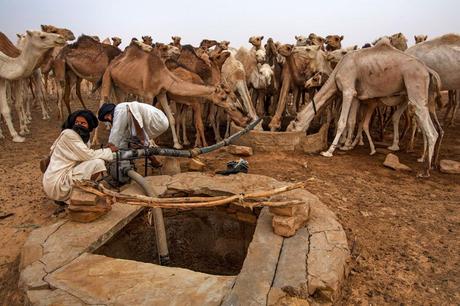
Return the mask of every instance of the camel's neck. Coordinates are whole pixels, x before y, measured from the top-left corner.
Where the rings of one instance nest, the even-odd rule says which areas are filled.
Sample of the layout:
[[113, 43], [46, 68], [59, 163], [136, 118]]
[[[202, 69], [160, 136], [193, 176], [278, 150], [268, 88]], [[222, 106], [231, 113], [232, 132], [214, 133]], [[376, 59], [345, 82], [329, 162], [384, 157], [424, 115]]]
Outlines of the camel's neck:
[[312, 103], [310, 103], [302, 110], [298, 113], [295, 120], [295, 124], [294, 131], [306, 131], [309, 127], [311, 122], [316, 114], [313, 107], [313, 103], [315, 103], [316, 112], [320, 111], [334, 95], [337, 91], [337, 87], [335, 81], [335, 70], [331, 75], [318, 93], [314, 97]]
[[165, 90], [173, 94], [186, 97], [188, 96], [195, 97], [210, 98], [214, 92], [214, 87], [200, 85], [184, 81], [178, 77], [170, 73], [170, 79], [168, 83], [170, 83], [165, 86]]
[[291, 74], [293, 80], [296, 85], [303, 85], [302, 78], [298, 68], [296, 65], [293, 55], [292, 53], [291, 55], [286, 58], [287, 63], [289, 67]]
[[46, 49], [38, 49], [33, 46], [28, 40], [22, 49], [21, 54], [16, 58], [0, 57], [0, 77], [11, 80], [14, 80], [30, 76], [35, 69], [39, 60], [46, 51]]

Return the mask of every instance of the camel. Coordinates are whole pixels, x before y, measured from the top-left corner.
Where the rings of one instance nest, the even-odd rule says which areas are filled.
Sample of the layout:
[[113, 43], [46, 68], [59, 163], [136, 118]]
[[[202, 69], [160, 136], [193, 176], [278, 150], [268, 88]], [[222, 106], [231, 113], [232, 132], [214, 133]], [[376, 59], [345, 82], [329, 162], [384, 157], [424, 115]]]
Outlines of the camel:
[[70, 104], [70, 91], [73, 85], [76, 84], [76, 94], [85, 109], [86, 107], [81, 96], [80, 87], [81, 80], [85, 79], [93, 83], [100, 82], [106, 68], [110, 62], [112, 60], [121, 53], [121, 50], [111, 45], [107, 45], [96, 41], [90, 37], [82, 34], [75, 43], [65, 46], [60, 52], [55, 61], [55, 65], [54, 69], [56, 78], [60, 83], [64, 90], [64, 94], [58, 103], [60, 117], [62, 118], [63, 109], [62, 101], [64, 101], [68, 112], [71, 113]]
[[109, 45], [111, 45], [111, 42], [109, 38], [108, 37], [104, 39], [101, 43]]
[[326, 51], [332, 51], [336, 50], [341, 49], [341, 41], [343, 40], [344, 36], [334, 35], [327, 35], [325, 41], [326, 47]]
[[387, 38], [390, 40], [390, 44], [397, 49], [403, 51], [407, 50], [408, 46], [407, 45], [407, 38], [401, 33], [397, 33], [390, 36], [387, 36], [381, 37], [375, 40], [372, 44], [375, 45], [381, 40], [385, 38]]
[[0, 111], [6, 123], [14, 142], [23, 142], [25, 139], [19, 135], [14, 128], [12, 123], [10, 110], [7, 102], [6, 89], [6, 80], [19, 80], [30, 76], [36, 68], [38, 62], [48, 49], [65, 44], [65, 41], [63, 37], [57, 34], [38, 31], [28, 31], [27, 30], [23, 49], [20, 55], [14, 58], [6, 55], [2, 52], [0, 52]]
[[281, 85], [280, 93], [277, 106], [276, 111], [269, 125], [271, 131], [275, 131], [279, 129], [281, 124], [281, 118], [286, 107], [286, 100], [290, 89], [293, 88], [296, 104], [300, 97], [302, 91], [303, 91], [305, 82], [317, 72], [322, 72], [330, 75], [332, 69], [327, 62], [326, 57], [326, 53], [320, 49], [320, 46], [295, 47], [289, 44], [279, 46], [278, 53], [285, 57], [286, 63], [283, 65]]
[[252, 91], [252, 99], [255, 103], [255, 107], [259, 116], [265, 116], [265, 98], [273, 83], [274, 72], [272, 68], [266, 62], [266, 53], [264, 49], [260, 49], [256, 51], [256, 56], [257, 66], [255, 70], [249, 75], [249, 84]]
[[122, 42], [122, 39], [118, 37], [115, 36], [111, 38], [112, 40], [112, 44], [114, 47], [118, 47]]
[[414, 39], [416, 44], [423, 42], [427, 40], [427, 35], [414, 35]]
[[[447, 90], [451, 91], [460, 89], [460, 35], [454, 34], [448, 34], [423, 42], [417, 44], [406, 50], [406, 53], [419, 59], [432, 69], [438, 73], [441, 80], [441, 90]], [[455, 117], [455, 112], [460, 101], [452, 102], [457, 106], [448, 107], [445, 118], [447, 126], [448, 125], [452, 124]], [[450, 112], [452, 114], [451, 119], [447, 122], [447, 116]]]
[[327, 55], [327, 59], [329, 62], [332, 68], [333, 69], [334, 69], [341, 59], [349, 52], [357, 50], [357, 45], [355, 45], [353, 46], [328, 52]]
[[[123, 53], [110, 63], [105, 72], [103, 77], [101, 93], [101, 103], [106, 102], [109, 97], [112, 86], [113, 87], [120, 102], [122, 99], [122, 95], [129, 92], [143, 97], [148, 101], [152, 101], [156, 95], [170, 121], [171, 129], [174, 125], [174, 118], [169, 108], [166, 93], [183, 97], [199, 97], [207, 99], [225, 109], [235, 123], [240, 126], [244, 126], [250, 119], [244, 115], [222, 86], [207, 86], [199, 85], [184, 81], [169, 71], [165, 65], [158, 56], [151, 52], [146, 52], [141, 49], [135, 44], [131, 44]], [[175, 147], [181, 148], [176, 136], [174, 140]]]
[[141, 39], [142, 37], [142, 42], [147, 45], [153, 46], [153, 40], [151, 36], [142, 36]]
[[171, 45], [177, 47], [179, 49], [181, 49], [181, 37], [179, 36], [173, 36], [171, 37], [172, 41]]
[[[340, 91], [343, 97], [342, 104], [342, 110], [338, 124], [338, 131], [331, 146], [326, 152], [322, 152], [322, 156], [331, 157], [346, 124], [352, 104], [358, 104], [356, 98], [362, 101], [374, 98], [397, 96], [407, 92], [409, 105], [415, 109], [415, 113], [428, 143], [428, 156], [426, 160], [426, 169], [423, 176], [429, 176], [432, 160], [438, 150], [437, 146], [438, 134], [437, 130], [441, 126], [435, 126], [430, 117], [430, 111], [428, 107], [428, 94], [430, 85], [438, 87], [436, 79], [423, 62], [392, 47], [388, 39], [382, 39], [375, 47], [361, 50], [347, 54], [332, 73], [326, 83], [314, 97], [317, 109], [321, 109], [326, 104], [328, 100]], [[313, 107], [307, 105], [290, 124], [288, 128], [289, 131], [306, 131], [314, 116]], [[432, 113], [436, 123], [436, 114]]]
[[310, 33], [308, 37], [308, 40], [307, 45], [320, 46], [321, 50], [325, 50], [324, 48], [325, 38], [322, 37], [317, 35], [314, 33]]
[[265, 36], [253, 36], [249, 38], [249, 44], [250, 42], [253, 46], [253, 50], [258, 51], [256, 50], [264, 49], [263, 44], [262, 46], [262, 41], [264, 37]]
[[295, 46], [305, 46], [309, 45], [309, 42], [308, 37], [300, 35], [296, 35], [295, 38], [296, 42]]

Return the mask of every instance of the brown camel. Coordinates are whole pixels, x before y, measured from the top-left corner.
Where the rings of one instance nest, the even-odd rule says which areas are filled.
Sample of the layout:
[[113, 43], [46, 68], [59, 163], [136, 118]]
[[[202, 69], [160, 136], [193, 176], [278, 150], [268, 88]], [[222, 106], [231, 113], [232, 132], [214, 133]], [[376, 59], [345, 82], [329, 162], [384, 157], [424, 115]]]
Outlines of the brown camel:
[[344, 36], [334, 35], [327, 35], [325, 41], [326, 47], [326, 51], [332, 51], [336, 50], [341, 49], [341, 41], [343, 40]]
[[264, 48], [262, 44], [262, 40], [264, 39], [264, 36], [253, 36], [249, 38], [249, 44], [250, 42], [253, 46], [253, 49], [256, 51], [260, 49], [264, 49]]
[[[198, 97], [205, 98], [224, 108], [238, 126], [244, 126], [250, 119], [245, 117], [237, 107], [236, 103], [230, 100], [228, 95], [221, 86], [207, 86], [199, 85], [184, 81], [169, 71], [165, 65], [158, 56], [151, 52], [146, 52], [142, 50], [135, 44], [131, 44], [122, 54], [110, 63], [104, 74], [101, 93], [101, 103], [108, 100], [112, 86], [113, 86], [120, 101], [123, 94], [128, 93], [133, 93], [143, 97], [148, 101], [153, 101], [154, 96], [157, 96], [170, 121], [171, 129], [174, 125], [174, 119], [168, 105], [166, 92], [175, 95], [183, 97]], [[178, 144], [177, 135], [173, 143]]]
[[286, 58], [286, 63], [283, 65], [280, 95], [279, 98], [276, 111], [269, 125], [271, 131], [275, 131], [279, 129], [281, 124], [281, 118], [286, 107], [286, 99], [291, 88], [293, 88], [296, 105], [299, 100], [304, 87], [305, 82], [317, 72], [322, 72], [327, 74], [331, 74], [331, 69], [326, 59], [326, 53], [320, 49], [320, 46], [295, 47], [289, 44], [279, 46], [278, 53]]
[[121, 53], [121, 50], [111, 45], [107, 45], [96, 41], [91, 37], [82, 34], [75, 43], [65, 46], [58, 55], [55, 61], [54, 69], [57, 80], [59, 81], [64, 90], [63, 98], [59, 100], [60, 117], [62, 117], [62, 100], [64, 101], [69, 113], [71, 112], [70, 105], [70, 91], [73, 85], [76, 84], [76, 93], [83, 107], [86, 108], [80, 92], [80, 84], [83, 78], [93, 83], [100, 82], [107, 66], [115, 57]]
[[121, 44], [122, 40], [121, 38], [115, 36], [115, 37], [110, 38], [112, 39], [112, 44], [114, 47], [118, 47]]
[[148, 36], [142, 36], [141, 39], [142, 37], [142, 42], [147, 45], [153, 46], [153, 41], [152, 37], [147, 35]]
[[[326, 83], [314, 97], [317, 109], [321, 109], [336, 93], [341, 92], [343, 97], [341, 114], [338, 124], [338, 130], [333, 142], [328, 151], [322, 153], [323, 156], [331, 157], [340, 137], [345, 128], [351, 107], [357, 98], [361, 101], [375, 98], [397, 96], [407, 92], [409, 104], [415, 109], [415, 113], [423, 131], [428, 143], [428, 157], [426, 161], [427, 167], [424, 175], [428, 177], [432, 160], [438, 150], [438, 131], [440, 127], [437, 122], [435, 113], [431, 114], [435, 120], [435, 125], [430, 117], [430, 111], [428, 107], [428, 95], [430, 83], [435, 89], [439, 86], [437, 79], [431, 71], [421, 61], [398, 50], [391, 46], [388, 39], [383, 39], [373, 48], [363, 49], [347, 54], [332, 73]], [[288, 130], [293, 131], [306, 131], [314, 116], [313, 108], [310, 103], [297, 116], [296, 120], [289, 125]]]
[[171, 39], [172, 39], [172, 43], [171, 44], [176, 47], [180, 49], [181, 49], [181, 37], [179, 36], [172, 36]]

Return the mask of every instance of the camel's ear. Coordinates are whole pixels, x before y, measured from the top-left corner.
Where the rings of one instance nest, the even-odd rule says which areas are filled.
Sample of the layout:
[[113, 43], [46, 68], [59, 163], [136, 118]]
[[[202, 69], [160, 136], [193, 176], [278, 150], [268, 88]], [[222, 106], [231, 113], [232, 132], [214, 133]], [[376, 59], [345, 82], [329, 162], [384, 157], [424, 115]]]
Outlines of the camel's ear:
[[260, 40], [263, 40], [264, 38], [264, 36], [262, 36], [261, 35]]
[[340, 40], [341, 42], [344, 38], [343, 34], [341, 37], [340, 35]]
[[41, 25], [41, 27], [42, 31], [46, 31], [47, 26], [45, 25]]
[[326, 40], [327, 40], [332, 37], [330, 36], [332, 35], [327, 35], [329, 36], [326, 36]]
[[417, 41], [417, 37], [418, 36], [414, 35], [414, 40]]
[[400, 32], [400, 34], [399, 32], [397, 36], [399, 37], [402, 37], [403, 34]]
[[32, 32], [29, 30], [26, 31], [27, 35], [32, 36]]
[[353, 50], [357, 50], [358, 46], [356, 45], [354, 45]]
[[[299, 38], [299, 36], [295, 35], [295, 39], [298, 40]], [[270, 37], [269, 41], [271, 39]]]
[[21, 38], [21, 34], [17, 33], [16, 32], [16, 36], [19, 38]]

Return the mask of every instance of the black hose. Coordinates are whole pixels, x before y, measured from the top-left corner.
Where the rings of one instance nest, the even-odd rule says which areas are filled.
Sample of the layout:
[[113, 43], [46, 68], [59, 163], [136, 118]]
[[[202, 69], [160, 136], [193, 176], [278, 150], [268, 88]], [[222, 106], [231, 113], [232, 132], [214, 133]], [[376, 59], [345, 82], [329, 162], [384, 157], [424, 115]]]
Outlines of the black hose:
[[147, 148], [143, 149], [127, 150], [120, 151], [119, 155], [119, 159], [122, 160], [139, 158], [145, 156], [151, 156], [155, 155], [162, 156], [183, 157], [190, 158], [203, 154], [211, 152], [228, 145], [234, 140], [249, 132], [251, 130], [262, 120], [262, 118], [258, 118], [247, 126], [242, 130], [219, 142], [213, 145], [201, 148], [197, 148], [189, 150], [180, 150], [168, 148], [154, 147]]

